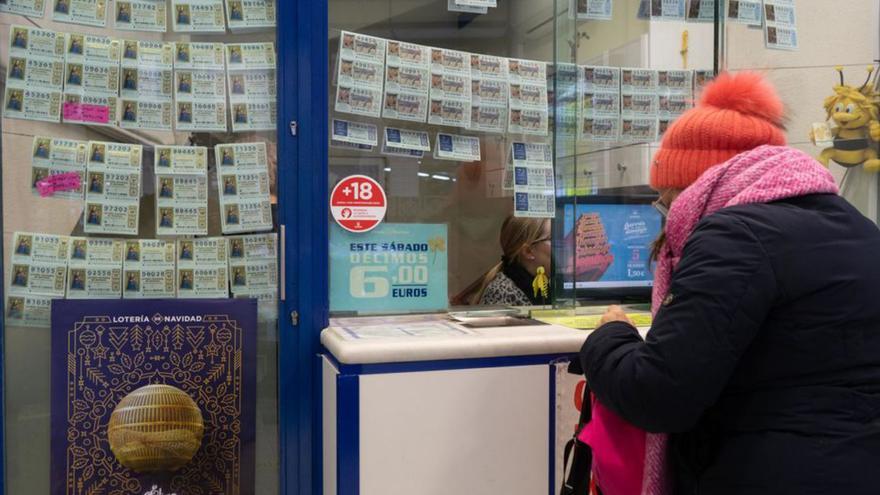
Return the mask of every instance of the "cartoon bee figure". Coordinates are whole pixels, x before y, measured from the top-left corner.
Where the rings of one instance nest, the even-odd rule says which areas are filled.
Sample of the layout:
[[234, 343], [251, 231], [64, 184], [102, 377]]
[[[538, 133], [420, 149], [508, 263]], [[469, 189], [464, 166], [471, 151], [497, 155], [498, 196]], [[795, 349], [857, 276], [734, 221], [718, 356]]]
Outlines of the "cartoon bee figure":
[[[826, 167], [831, 161], [848, 168], [864, 165], [866, 171], [880, 171], [880, 161], [877, 150], [872, 142], [880, 142], [880, 123], [878, 119], [880, 108], [877, 90], [871, 86], [871, 77], [874, 71], [874, 67], [868, 67], [868, 80], [859, 88], [845, 84], [842, 67], [836, 67], [840, 77], [840, 85], [834, 86], [834, 95], [827, 97], [824, 103], [827, 116], [836, 126], [831, 131], [833, 146], [822, 151], [818, 159]], [[815, 145], [817, 139], [815, 133], [811, 131], [811, 139]]]

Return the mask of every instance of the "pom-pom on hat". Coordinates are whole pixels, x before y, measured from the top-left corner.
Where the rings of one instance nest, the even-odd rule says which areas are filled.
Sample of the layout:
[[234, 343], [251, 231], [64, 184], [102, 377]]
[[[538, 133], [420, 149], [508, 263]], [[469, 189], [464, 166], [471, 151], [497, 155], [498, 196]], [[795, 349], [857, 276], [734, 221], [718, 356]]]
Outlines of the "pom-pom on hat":
[[668, 129], [652, 164], [650, 182], [652, 187], [657, 190], [670, 188], [684, 189], [695, 181], [707, 170], [713, 166], [723, 163], [737, 155], [763, 145], [786, 145], [786, 139], [782, 126], [784, 106], [775, 89], [762, 75], [754, 72], [741, 72], [735, 74], [723, 73], [705, 88], [697, 105], [677, 119]]

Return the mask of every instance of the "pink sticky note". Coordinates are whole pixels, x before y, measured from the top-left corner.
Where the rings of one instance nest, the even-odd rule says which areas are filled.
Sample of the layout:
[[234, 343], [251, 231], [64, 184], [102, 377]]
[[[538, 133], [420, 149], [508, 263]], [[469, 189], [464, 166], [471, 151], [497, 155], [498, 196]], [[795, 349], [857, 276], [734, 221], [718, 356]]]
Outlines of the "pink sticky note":
[[70, 191], [78, 190], [81, 186], [81, 178], [79, 173], [75, 172], [69, 172], [50, 176], [37, 182], [36, 186], [42, 198], [50, 196], [57, 192]]
[[63, 106], [63, 116], [65, 121], [75, 121], [89, 123], [108, 124], [109, 120], [110, 111], [108, 106], [85, 104], [81, 104], [70, 102], [65, 102]]
[[109, 116], [110, 114], [109, 107], [100, 105], [82, 104], [82, 118], [85, 122], [105, 124], [109, 123]]
[[66, 121], [82, 121], [82, 105], [77, 103], [69, 102], [64, 102], [63, 107], [63, 119]]

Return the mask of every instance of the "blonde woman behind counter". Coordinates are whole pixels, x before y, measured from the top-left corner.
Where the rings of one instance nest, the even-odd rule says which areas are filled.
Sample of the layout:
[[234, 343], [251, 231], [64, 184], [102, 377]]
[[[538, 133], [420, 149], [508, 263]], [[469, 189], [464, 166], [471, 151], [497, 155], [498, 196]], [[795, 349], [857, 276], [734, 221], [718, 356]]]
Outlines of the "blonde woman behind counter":
[[452, 305], [495, 305], [522, 306], [547, 304], [550, 300], [539, 292], [535, 294], [533, 283], [541, 267], [549, 277], [551, 263], [552, 243], [551, 219], [519, 218], [509, 215], [502, 225], [500, 235], [500, 244], [502, 252], [501, 261], [452, 299]]

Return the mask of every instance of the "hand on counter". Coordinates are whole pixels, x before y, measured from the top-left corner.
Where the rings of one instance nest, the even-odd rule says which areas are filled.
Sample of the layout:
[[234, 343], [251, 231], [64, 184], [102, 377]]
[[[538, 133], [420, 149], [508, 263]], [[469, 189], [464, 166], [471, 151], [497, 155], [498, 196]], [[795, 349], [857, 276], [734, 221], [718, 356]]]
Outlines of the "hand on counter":
[[612, 322], [623, 322], [635, 326], [622, 307], [615, 305], [611, 305], [606, 311], [601, 319], [597, 328], [600, 328], [605, 325]]

